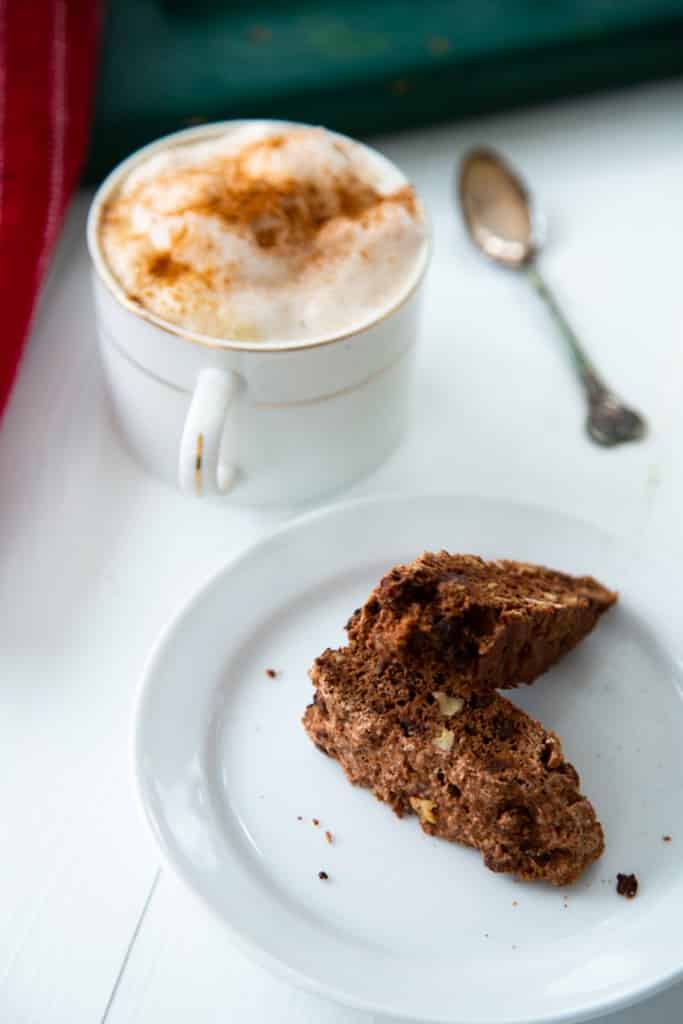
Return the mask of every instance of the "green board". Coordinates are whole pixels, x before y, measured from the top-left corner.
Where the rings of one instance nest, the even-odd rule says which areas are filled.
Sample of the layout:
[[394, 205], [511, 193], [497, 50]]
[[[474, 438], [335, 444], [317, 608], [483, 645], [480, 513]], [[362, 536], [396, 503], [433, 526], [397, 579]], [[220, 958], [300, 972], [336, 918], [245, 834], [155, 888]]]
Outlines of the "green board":
[[201, 121], [238, 117], [274, 117], [320, 123], [358, 136], [401, 129], [683, 72], [683, 0], [576, 0], [509, 2], [502, 0], [393, 0], [372, 4], [358, 2], [305, 4], [216, 0], [118, 0], [108, 5], [91, 151], [85, 177], [95, 181], [124, 156], [155, 137]]

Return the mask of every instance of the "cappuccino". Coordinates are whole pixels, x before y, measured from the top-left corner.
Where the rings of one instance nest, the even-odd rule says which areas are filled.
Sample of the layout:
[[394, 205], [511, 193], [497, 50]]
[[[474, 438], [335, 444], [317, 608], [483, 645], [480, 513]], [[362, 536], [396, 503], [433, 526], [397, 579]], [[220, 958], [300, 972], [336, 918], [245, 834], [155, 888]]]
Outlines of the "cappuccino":
[[330, 338], [365, 325], [396, 306], [417, 279], [425, 258], [427, 235], [423, 212], [411, 186], [395, 167], [365, 147], [320, 128], [297, 127], [267, 122], [249, 122], [226, 127], [222, 134], [176, 143], [155, 152], [132, 170], [104, 205], [99, 225], [99, 243], [110, 272], [131, 301], [170, 324], [189, 331], [224, 340], [276, 343]]

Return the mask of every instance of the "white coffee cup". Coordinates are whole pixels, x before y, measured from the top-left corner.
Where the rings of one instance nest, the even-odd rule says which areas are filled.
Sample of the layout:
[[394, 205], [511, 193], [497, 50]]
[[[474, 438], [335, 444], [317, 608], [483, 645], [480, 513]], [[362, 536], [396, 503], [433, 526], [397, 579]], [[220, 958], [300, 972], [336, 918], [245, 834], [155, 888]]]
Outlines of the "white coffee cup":
[[[236, 502], [259, 504], [300, 502], [335, 491], [375, 468], [399, 442], [408, 419], [420, 296], [429, 257], [428, 243], [394, 306], [349, 333], [299, 342], [249, 342], [203, 336], [164, 321], [131, 301], [107, 267], [98, 236], [103, 205], [132, 169], [158, 151], [173, 146], [216, 136], [243, 122], [225, 122], [182, 131], [147, 146], [120, 164], [105, 180], [94, 197], [88, 218], [87, 239], [92, 262], [98, 336], [117, 422], [128, 448], [148, 470], [193, 496], [228, 496]], [[372, 156], [395, 170], [379, 153]]]

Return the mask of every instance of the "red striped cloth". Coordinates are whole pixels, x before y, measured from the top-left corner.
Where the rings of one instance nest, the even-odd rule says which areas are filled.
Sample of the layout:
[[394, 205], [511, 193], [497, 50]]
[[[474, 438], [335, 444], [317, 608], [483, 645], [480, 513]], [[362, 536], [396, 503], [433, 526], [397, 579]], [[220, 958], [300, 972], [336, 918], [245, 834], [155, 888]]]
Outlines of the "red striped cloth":
[[0, 416], [8, 399], [39, 292], [61, 226], [67, 202], [76, 185], [86, 147], [100, 23], [98, 0], [0, 0], [0, 303], [2, 330], [0, 336]]

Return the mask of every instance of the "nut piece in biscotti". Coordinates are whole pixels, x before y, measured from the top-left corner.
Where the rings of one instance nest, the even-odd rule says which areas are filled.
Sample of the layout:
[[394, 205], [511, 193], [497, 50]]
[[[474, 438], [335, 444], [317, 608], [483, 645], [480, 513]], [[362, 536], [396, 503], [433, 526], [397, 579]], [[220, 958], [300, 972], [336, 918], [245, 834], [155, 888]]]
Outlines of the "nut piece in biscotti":
[[424, 554], [410, 564], [396, 566], [384, 576], [363, 607], [355, 612], [346, 626], [351, 643], [367, 647], [383, 663], [397, 658], [428, 676], [446, 670], [457, 683], [457, 692], [506, 688], [535, 680], [592, 630], [600, 616], [616, 601], [618, 596], [590, 577], [574, 577], [539, 566], [506, 560], [487, 562], [476, 556], [454, 555], [445, 552]]
[[564, 759], [559, 739], [498, 693], [474, 694], [449, 706], [425, 689], [425, 680], [396, 662], [381, 669], [357, 647], [324, 652], [310, 669], [316, 695], [304, 714], [303, 725], [315, 744], [341, 764], [351, 782], [369, 788], [400, 816], [415, 812], [425, 833], [478, 848], [491, 871], [509, 873], [522, 880], [543, 880], [559, 886], [572, 883], [604, 850], [603, 832], [590, 802], [580, 792], [577, 771]]

